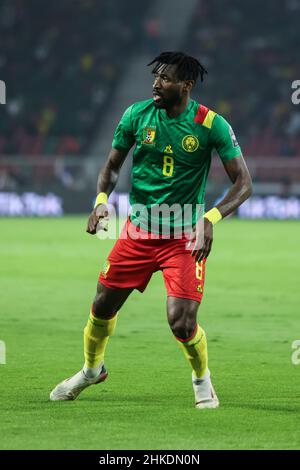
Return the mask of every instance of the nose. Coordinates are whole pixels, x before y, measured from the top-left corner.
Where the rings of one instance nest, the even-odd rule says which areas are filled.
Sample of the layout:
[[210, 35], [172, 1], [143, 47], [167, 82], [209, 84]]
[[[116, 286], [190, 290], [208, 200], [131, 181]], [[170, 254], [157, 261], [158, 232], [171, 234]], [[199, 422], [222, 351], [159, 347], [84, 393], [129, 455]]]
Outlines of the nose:
[[160, 77], [155, 77], [154, 80], [153, 85], [153, 89], [159, 89], [161, 84], [160, 81]]

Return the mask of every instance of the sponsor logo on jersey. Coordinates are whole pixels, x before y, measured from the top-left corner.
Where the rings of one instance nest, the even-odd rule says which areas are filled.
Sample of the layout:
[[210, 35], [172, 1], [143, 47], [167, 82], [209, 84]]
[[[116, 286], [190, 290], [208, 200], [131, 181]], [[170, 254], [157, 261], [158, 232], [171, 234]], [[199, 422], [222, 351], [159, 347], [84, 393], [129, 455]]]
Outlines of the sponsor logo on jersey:
[[198, 149], [199, 145], [199, 142], [197, 137], [192, 135], [187, 135], [183, 138], [182, 142], [182, 146], [185, 151], [190, 152], [194, 152]]
[[107, 275], [110, 268], [110, 263], [107, 259], [104, 265], [102, 270], [102, 274], [105, 280], [107, 277]]
[[233, 130], [231, 126], [230, 129], [230, 136], [232, 141], [233, 147], [235, 147], [239, 146], [239, 145]]
[[143, 130], [143, 144], [151, 145], [155, 145], [156, 129], [151, 127], [145, 127]]
[[173, 154], [172, 146], [171, 145], [167, 145], [164, 150], [164, 153], [168, 153]]

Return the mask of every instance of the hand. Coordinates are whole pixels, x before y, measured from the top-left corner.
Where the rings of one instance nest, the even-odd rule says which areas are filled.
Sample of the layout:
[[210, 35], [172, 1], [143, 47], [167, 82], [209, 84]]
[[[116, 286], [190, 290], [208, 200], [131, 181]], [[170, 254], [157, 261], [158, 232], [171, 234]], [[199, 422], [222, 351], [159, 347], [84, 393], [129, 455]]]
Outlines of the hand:
[[213, 225], [208, 219], [204, 218], [201, 222], [201, 224], [197, 224], [196, 231], [195, 229], [193, 237], [187, 246], [190, 247], [194, 243], [192, 254], [196, 262], [200, 262], [208, 257], [210, 253], [212, 245], [213, 239]]
[[98, 227], [98, 230], [102, 230], [107, 231], [108, 229], [108, 218], [109, 220], [107, 206], [104, 204], [98, 204], [100, 205], [96, 206], [89, 217], [86, 232], [93, 235], [96, 234]]

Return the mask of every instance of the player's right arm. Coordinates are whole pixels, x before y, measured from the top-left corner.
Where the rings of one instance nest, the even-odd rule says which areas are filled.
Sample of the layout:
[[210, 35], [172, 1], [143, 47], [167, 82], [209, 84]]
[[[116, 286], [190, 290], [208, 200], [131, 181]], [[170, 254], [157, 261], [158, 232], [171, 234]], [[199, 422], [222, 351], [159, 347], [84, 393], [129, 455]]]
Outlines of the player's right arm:
[[[119, 172], [125, 160], [129, 150], [112, 148], [109, 154], [105, 165], [100, 172], [98, 177], [97, 188], [97, 194], [106, 194], [108, 197], [115, 187], [119, 176]], [[88, 221], [87, 232], [91, 234], [96, 234], [96, 228], [100, 218], [108, 218], [108, 212], [107, 207], [105, 203], [100, 203], [95, 206], [92, 212], [89, 217]]]
[[135, 138], [132, 123], [132, 105], [124, 113], [115, 131], [111, 149], [104, 167], [99, 173], [97, 185], [97, 194], [98, 194], [94, 208], [88, 220], [87, 232], [91, 234], [95, 234], [98, 223], [100, 219], [104, 219], [108, 220], [108, 212], [106, 204], [109, 195], [115, 187], [117, 182], [120, 170], [130, 149], [135, 144]]

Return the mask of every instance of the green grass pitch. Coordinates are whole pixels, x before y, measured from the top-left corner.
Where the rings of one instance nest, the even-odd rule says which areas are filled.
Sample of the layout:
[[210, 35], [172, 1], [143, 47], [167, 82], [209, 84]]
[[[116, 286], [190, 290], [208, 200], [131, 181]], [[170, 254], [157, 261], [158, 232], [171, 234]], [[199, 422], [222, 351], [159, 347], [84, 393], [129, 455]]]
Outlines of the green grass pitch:
[[292, 365], [292, 341], [300, 339], [299, 316], [299, 255], [300, 224], [296, 222], [227, 220], [217, 225], [212, 253], [207, 264], [205, 293], [198, 317], [208, 336], [209, 360], [213, 381], [222, 405], [216, 410], [196, 410], [193, 405], [190, 370], [168, 327], [165, 310], [166, 296], [161, 273], [156, 273], [144, 294], [134, 292], [121, 311], [115, 335], [111, 339], [105, 356], [109, 377], [106, 383], [89, 388], [74, 402], [53, 403], [49, 401], [49, 392], [58, 382], [79, 370], [83, 363], [82, 335], [95, 289], [97, 278], [113, 242], [100, 240], [85, 233], [86, 218], [77, 217], [58, 219], [0, 219], [0, 244], [0, 339], [6, 343], [6, 365], [0, 365], [0, 449], [241, 449], [300, 449], [300, 365]]

